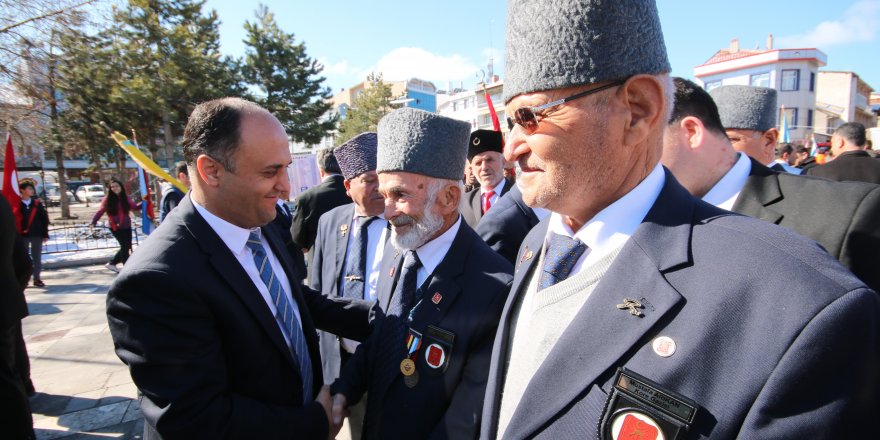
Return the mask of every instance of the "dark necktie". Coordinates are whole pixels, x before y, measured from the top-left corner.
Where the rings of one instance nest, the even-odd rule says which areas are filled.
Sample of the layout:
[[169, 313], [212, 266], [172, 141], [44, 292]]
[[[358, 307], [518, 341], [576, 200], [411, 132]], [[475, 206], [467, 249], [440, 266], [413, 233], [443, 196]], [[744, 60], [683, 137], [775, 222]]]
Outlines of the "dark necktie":
[[312, 383], [313, 383], [312, 368], [305, 337], [299, 321], [295, 317], [293, 310], [294, 305], [287, 297], [278, 279], [275, 275], [257, 231], [251, 231], [246, 244], [251, 251], [261, 279], [267, 287], [268, 291], [277, 311], [276, 317], [291, 343], [294, 356], [300, 368], [300, 372], [303, 384], [304, 405], [309, 403], [314, 399]]
[[359, 216], [356, 218], [357, 228], [357, 236], [353, 239], [347, 255], [345, 275], [343, 286], [343, 295], [345, 298], [364, 299], [364, 288], [366, 280], [366, 268], [368, 244], [368, 226], [378, 217], [371, 217]]
[[555, 233], [551, 233], [551, 237], [544, 257], [543, 270], [540, 278], [538, 290], [542, 290], [566, 279], [569, 275], [575, 264], [588, 247], [579, 240]]
[[382, 390], [398, 376], [402, 375], [399, 368], [399, 364], [406, 356], [406, 346], [407, 318], [416, 301], [417, 279], [417, 273], [421, 264], [414, 250], [406, 252], [397, 283], [395, 287], [383, 325], [387, 325], [389, 329], [388, 337], [380, 340], [378, 357], [386, 366], [382, 367], [378, 373], [377, 391]]

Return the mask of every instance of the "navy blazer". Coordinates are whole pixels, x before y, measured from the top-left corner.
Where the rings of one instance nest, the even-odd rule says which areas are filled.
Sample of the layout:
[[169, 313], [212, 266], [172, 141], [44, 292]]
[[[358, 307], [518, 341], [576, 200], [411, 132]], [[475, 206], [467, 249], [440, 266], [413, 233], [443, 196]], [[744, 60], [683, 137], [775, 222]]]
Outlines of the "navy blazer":
[[774, 172], [752, 159], [751, 172], [731, 211], [768, 221], [788, 228], [816, 241], [870, 287], [876, 291], [880, 291], [880, 219], [880, 186], [861, 182], [836, 182], [817, 178]]
[[480, 221], [476, 229], [477, 234], [493, 249], [513, 264], [520, 246], [530, 230], [540, 221], [532, 209], [523, 202], [521, 190], [514, 184], [511, 189], [502, 197], [496, 203]]
[[[399, 318], [378, 313], [372, 334], [358, 349], [343, 369], [342, 375], [333, 386], [333, 392], [345, 395], [350, 406], [356, 404], [368, 389], [363, 434], [364, 439], [430, 438], [435, 439], [471, 439], [477, 436], [491, 351], [500, 313], [510, 287], [512, 266], [489, 248], [463, 221], [450, 249], [421, 290], [423, 300], [414, 310], [411, 328], [423, 334], [422, 349], [417, 353], [415, 363], [420, 379], [414, 388], [407, 387], [399, 370], [405, 351], [405, 341], [401, 341], [401, 358], [383, 358], [377, 355], [376, 344], [390, 337], [390, 320]], [[383, 272], [390, 275], [379, 279], [378, 298], [381, 309], [386, 311], [399, 276], [404, 253], [388, 253], [383, 260]], [[427, 348], [438, 340], [432, 338], [430, 327], [453, 334], [452, 349], [446, 352], [447, 362], [445, 368], [433, 369], [426, 362]], [[386, 388], [378, 387], [376, 377], [389, 370], [397, 372], [393, 381]]]
[[[459, 209], [465, 221], [472, 229], [476, 229], [483, 215], [482, 210], [481, 188], [479, 187], [465, 193], [462, 197], [460, 201]], [[505, 178], [503, 187], [496, 204], [500, 202], [500, 198], [510, 191], [514, 184]]]
[[[196, 210], [187, 196], [175, 210], [135, 252], [111, 286], [107, 299], [108, 319], [117, 354], [129, 367], [133, 381], [142, 394], [141, 407], [145, 419], [144, 438], [259, 438], [264, 439], [327, 438], [329, 426], [324, 410], [316, 401], [303, 406], [302, 382], [296, 364], [273, 315], [254, 284], [227, 246]], [[274, 228], [266, 226], [261, 229], [291, 283], [291, 295], [298, 305], [304, 334], [312, 361], [314, 387], [308, 398], [312, 399], [323, 385], [315, 326], [363, 338], [369, 330], [369, 304], [326, 299], [319, 294], [296, 283], [291, 262]]]
[[[566, 438], [595, 438], [617, 367], [624, 367], [658, 384], [662, 389], [692, 399], [699, 407], [687, 438], [852, 438], [861, 430], [860, 421], [873, 420], [879, 412], [877, 372], [880, 367], [880, 298], [812, 241], [778, 226], [718, 209], [692, 197], [667, 171], [665, 184], [653, 207], [532, 377], [505, 432], [498, 435], [498, 416], [511, 337], [512, 309], [523, 295], [541, 253], [549, 219], [534, 227], [520, 250], [513, 287], [501, 319], [492, 356], [480, 437], [485, 439]], [[670, 357], [656, 354], [651, 342], [661, 335], [672, 339], [678, 347]], [[641, 318], [617, 307], [626, 297], [642, 302]]]

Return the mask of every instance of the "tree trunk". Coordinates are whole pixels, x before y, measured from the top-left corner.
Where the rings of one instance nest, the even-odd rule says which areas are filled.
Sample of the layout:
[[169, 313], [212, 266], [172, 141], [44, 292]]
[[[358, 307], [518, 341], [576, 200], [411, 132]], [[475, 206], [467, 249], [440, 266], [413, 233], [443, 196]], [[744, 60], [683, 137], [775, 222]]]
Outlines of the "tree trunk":
[[67, 180], [66, 173], [63, 161], [63, 148], [59, 147], [54, 148], [54, 154], [56, 162], [56, 170], [58, 177], [61, 205], [61, 219], [71, 219], [70, 210], [70, 201], [67, 196]]

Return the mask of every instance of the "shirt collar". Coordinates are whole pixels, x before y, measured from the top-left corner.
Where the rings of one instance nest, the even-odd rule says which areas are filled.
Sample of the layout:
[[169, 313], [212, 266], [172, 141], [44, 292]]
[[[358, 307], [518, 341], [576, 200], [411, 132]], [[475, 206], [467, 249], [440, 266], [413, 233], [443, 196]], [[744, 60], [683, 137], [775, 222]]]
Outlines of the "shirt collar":
[[[222, 240], [234, 255], [238, 255], [245, 251], [247, 241], [252, 230], [239, 227], [213, 214], [193, 199], [192, 202], [196, 210], [205, 220], [214, 231], [219, 235]], [[253, 228], [259, 234], [261, 234], [260, 228]]]
[[436, 238], [416, 249], [416, 253], [423, 267], [428, 274], [432, 274], [437, 267], [446, 255], [454, 240], [457, 234], [461, 224], [461, 217], [460, 215], [452, 227]]
[[353, 220], [358, 218], [359, 217], [375, 217], [382, 220], [385, 220], [384, 216], [384, 212], [374, 216], [368, 216], [364, 214], [361, 214], [357, 211], [359, 211], [360, 207], [355, 204], [355, 208], [353, 212], [352, 218]]
[[665, 174], [662, 167], [659, 163], [647, 177], [628, 193], [601, 211], [585, 224], [577, 232], [573, 232], [564, 221], [562, 214], [552, 213], [549, 221], [548, 234], [553, 233], [579, 239], [591, 249], [591, 253], [601, 255], [624, 244], [635, 231], [642, 222], [659, 195], [665, 182]]
[[[506, 181], [507, 180], [502, 178], [500, 181], [492, 190], [496, 196], [502, 192], [506, 182]], [[481, 194], [485, 194], [489, 191], [488, 190], [487, 188], [481, 187]]]
[[741, 153], [737, 153], [739, 157], [737, 161], [734, 165], [702, 198], [705, 202], [721, 207], [729, 203], [730, 207], [724, 209], [730, 209], [733, 203], [731, 201], [736, 199], [742, 188], [745, 184], [751, 171], [751, 162], [747, 155]]

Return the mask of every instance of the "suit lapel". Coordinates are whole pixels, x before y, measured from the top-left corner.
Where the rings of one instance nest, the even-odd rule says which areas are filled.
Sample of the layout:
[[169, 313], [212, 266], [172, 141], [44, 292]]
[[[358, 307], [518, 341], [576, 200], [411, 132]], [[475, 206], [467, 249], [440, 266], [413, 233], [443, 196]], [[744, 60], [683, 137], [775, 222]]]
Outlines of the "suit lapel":
[[[341, 215], [337, 219], [334, 232], [336, 237], [335, 268], [335, 274], [339, 274], [340, 277], [344, 277], [344, 265], [349, 237], [353, 233], [352, 229], [352, 220], [354, 213], [354, 205], [352, 204], [350, 209], [346, 209], [342, 210]], [[345, 293], [338, 290], [339, 283], [339, 279], [335, 277], [333, 289], [341, 298]]]
[[475, 225], [479, 222], [482, 216], [482, 193], [480, 189], [477, 189], [473, 194], [471, 201], [471, 206], [473, 214], [475, 221]]
[[388, 310], [392, 295], [398, 279], [400, 270], [403, 260], [403, 254], [397, 250], [389, 240], [386, 243], [381, 266], [379, 280], [377, 284], [377, 299], [379, 306], [383, 313]]
[[783, 197], [780, 187], [777, 173], [751, 159], [751, 170], [748, 178], [732, 208], [732, 211], [766, 221], [777, 225], [783, 220], [783, 215], [769, 206], [780, 201]]
[[422, 299], [413, 317], [412, 327], [421, 332], [427, 325], [434, 324], [440, 321], [458, 296], [462, 289], [456, 280], [464, 271], [464, 262], [466, 261], [469, 247], [472, 240], [479, 239], [468, 225], [463, 220], [450, 248], [441, 262], [430, 276], [428, 284], [422, 288]]
[[[520, 402], [527, 402], [517, 407], [504, 435], [505, 438], [523, 438], [532, 435], [580, 396], [601, 376], [620, 363], [627, 354], [639, 349], [653, 328], [682, 301], [680, 294], [665, 280], [664, 273], [690, 262], [690, 241], [695, 200], [666, 172], [666, 185], [643, 222], [626, 244], [583, 306], [563, 333], [532, 378]], [[637, 317], [617, 307], [626, 297], [643, 302], [642, 317]]]

